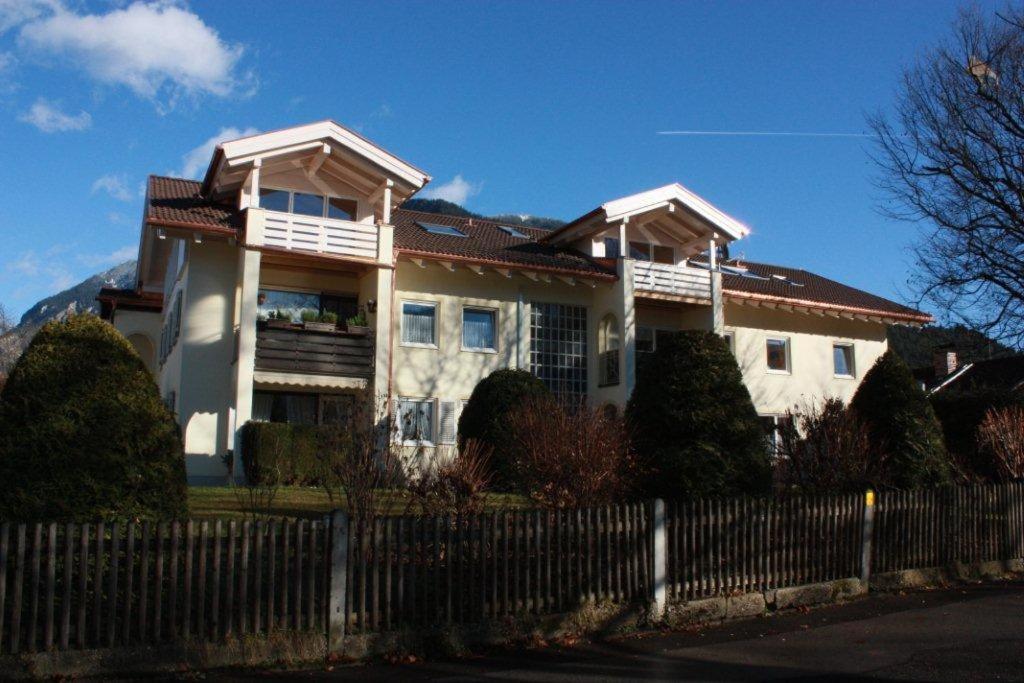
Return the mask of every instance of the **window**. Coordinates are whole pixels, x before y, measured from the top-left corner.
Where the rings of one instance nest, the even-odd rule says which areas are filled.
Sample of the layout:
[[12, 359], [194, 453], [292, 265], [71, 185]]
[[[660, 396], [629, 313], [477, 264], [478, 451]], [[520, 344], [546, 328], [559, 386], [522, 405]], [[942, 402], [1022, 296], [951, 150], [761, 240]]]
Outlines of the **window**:
[[454, 227], [431, 223], [417, 222], [417, 225], [422, 229], [428, 233], [436, 235], [462, 237], [467, 237], [467, 235], [459, 229]]
[[587, 397], [587, 312], [584, 306], [532, 302], [530, 308], [531, 333], [530, 338], [530, 354], [531, 372], [545, 383], [557, 398], [568, 405], [577, 405]]
[[458, 405], [456, 401], [440, 401], [438, 433], [439, 431], [439, 443], [449, 445], [456, 444], [458, 415], [456, 411]]
[[652, 260], [656, 263], [675, 265], [675, 258], [674, 249], [668, 246], [652, 245]]
[[512, 237], [522, 239], [528, 239], [530, 238], [519, 230], [511, 226], [499, 226], [499, 229], [507, 234]]
[[644, 261], [651, 261], [651, 245], [647, 243], [633, 241], [629, 241], [629, 245], [630, 257], [637, 260]]
[[324, 195], [271, 188], [260, 188], [260, 207], [272, 211], [318, 217], [324, 217], [345, 220], [356, 220], [358, 202], [352, 199], [337, 197], [325, 197]]
[[496, 311], [488, 309], [473, 308], [465, 307], [462, 313], [462, 346], [463, 350], [482, 351], [496, 351], [495, 343]]
[[267, 188], [260, 188], [260, 207], [268, 210], [288, 213], [290, 210], [290, 195], [289, 191]]
[[724, 338], [730, 351], [735, 355], [736, 351], [735, 344], [735, 332], [731, 331], [727, 331], [723, 333], [723, 338]]
[[653, 352], [655, 349], [655, 336], [653, 328], [644, 326], [636, 326], [636, 340], [635, 345], [636, 351], [642, 353]]
[[599, 352], [600, 356], [599, 379], [599, 386], [610, 386], [619, 384], [619, 376], [620, 336], [617, 321], [614, 315], [608, 314], [602, 319], [599, 334]]
[[317, 394], [254, 391], [253, 395], [252, 418], [255, 421], [307, 425], [317, 424]]
[[610, 258], [619, 258], [621, 255], [620, 242], [618, 238], [608, 237], [604, 237], [605, 257]]
[[333, 197], [329, 197], [327, 207], [327, 217], [330, 218], [353, 221], [356, 220], [357, 210], [357, 203], [355, 200]]
[[161, 334], [159, 362], [162, 366], [170, 354], [179, 339], [181, 327], [182, 309], [183, 304], [182, 299], [182, 292], [179, 290], [176, 294], [161, 329]]
[[408, 345], [428, 346], [432, 347], [436, 346], [435, 336], [436, 324], [436, 304], [432, 303], [408, 302], [403, 302], [401, 322], [402, 330], [402, 343]]
[[846, 343], [833, 343], [833, 351], [834, 375], [841, 377], [855, 377], [854, 352], [854, 348], [852, 344]]
[[784, 373], [790, 373], [789, 340], [785, 338], [770, 338], [766, 339], [767, 367], [769, 372]]
[[328, 312], [337, 313], [341, 322], [358, 313], [357, 295], [327, 294], [266, 289], [261, 289], [258, 293], [258, 319], [267, 320], [272, 313], [276, 316], [282, 315], [292, 322], [300, 322], [303, 310], [311, 310], [319, 313]]
[[323, 425], [350, 426], [356, 415], [356, 397], [350, 394], [329, 395], [324, 394], [288, 392], [253, 391], [252, 421], [283, 423], [301, 425]]
[[786, 455], [782, 452], [785, 436], [791, 436], [794, 432], [795, 428], [792, 415], [763, 415], [759, 417], [765, 434], [766, 446], [771, 457], [778, 457]]
[[663, 344], [668, 342], [678, 331], [665, 329], [657, 329], [655, 332], [655, 349]]
[[413, 445], [426, 444], [433, 445], [433, 423], [434, 401], [427, 399], [409, 399], [403, 398], [398, 400], [398, 419], [401, 441], [406, 444]]

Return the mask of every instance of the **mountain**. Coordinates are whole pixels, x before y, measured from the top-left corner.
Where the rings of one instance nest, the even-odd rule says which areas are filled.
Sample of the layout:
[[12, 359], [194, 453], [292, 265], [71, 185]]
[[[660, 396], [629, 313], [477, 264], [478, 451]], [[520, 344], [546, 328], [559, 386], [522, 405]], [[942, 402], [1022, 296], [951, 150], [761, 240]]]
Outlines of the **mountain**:
[[402, 204], [401, 208], [416, 211], [420, 211], [438, 214], [469, 218], [475, 218], [513, 225], [549, 230], [553, 230], [565, 225], [565, 221], [558, 219], [516, 214], [502, 214], [490, 217], [471, 212], [459, 205], [442, 199], [428, 199], [412, 198]]
[[43, 324], [71, 313], [91, 312], [98, 313], [99, 307], [96, 297], [102, 287], [130, 288], [134, 286], [136, 267], [136, 261], [128, 261], [106, 271], [92, 276], [73, 286], [36, 303], [22, 316], [18, 324], [6, 334], [0, 337], [0, 374], [7, 372], [24, 348]]
[[68, 310], [72, 312], [99, 312], [98, 303], [96, 297], [102, 287], [128, 288], [134, 286], [136, 263], [133, 259], [101, 273], [94, 275], [63, 291], [39, 301], [21, 317], [17, 328], [38, 327]]

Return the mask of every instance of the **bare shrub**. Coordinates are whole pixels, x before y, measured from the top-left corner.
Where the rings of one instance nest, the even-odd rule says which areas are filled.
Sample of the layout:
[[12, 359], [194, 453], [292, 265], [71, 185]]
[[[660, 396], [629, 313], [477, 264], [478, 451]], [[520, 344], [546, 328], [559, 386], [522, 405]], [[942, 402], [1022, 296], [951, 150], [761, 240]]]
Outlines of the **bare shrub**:
[[239, 507], [245, 516], [253, 522], [274, 518], [274, 504], [280, 489], [281, 476], [277, 467], [263, 470], [260, 477], [254, 480], [247, 479], [245, 483], [241, 484], [232, 483], [231, 490]]
[[631, 448], [623, 418], [607, 409], [582, 405], [568, 410], [551, 397], [541, 397], [528, 402], [509, 417], [516, 454], [515, 472], [526, 493], [539, 503], [548, 507], [572, 507], [607, 503], [621, 498], [630, 492], [637, 473], [637, 461]]
[[992, 409], [987, 412], [978, 429], [979, 446], [992, 454], [995, 464], [995, 470], [998, 478], [1003, 481], [1017, 480], [1024, 477], [1024, 406], [1010, 406], [999, 409]]
[[491, 449], [480, 441], [469, 439], [457, 450], [453, 448], [446, 452], [438, 452], [438, 463], [426, 468], [409, 483], [410, 507], [415, 504], [422, 513], [430, 515], [454, 514], [475, 514], [483, 511], [493, 474], [490, 465]]
[[319, 456], [321, 461], [319, 468], [324, 489], [331, 501], [344, 499], [350, 516], [367, 519], [382, 511], [381, 501], [390, 498], [405, 482], [405, 472], [401, 455], [392, 444], [393, 426], [387, 420], [377, 423], [374, 416], [384, 412], [378, 407], [386, 404], [386, 396], [377, 398], [385, 403], [376, 403], [368, 393], [358, 397], [349, 420], [352, 430], [324, 443]]
[[866, 427], [854, 412], [846, 407], [840, 399], [828, 399], [819, 405], [809, 404], [800, 415], [789, 414], [796, 428], [780, 430], [778, 450], [777, 479], [784, 487], [806, 493], [835, 493], [860, 491], [885, 484], [885, 468], [884, 457], [877, 448], [873, 448]]

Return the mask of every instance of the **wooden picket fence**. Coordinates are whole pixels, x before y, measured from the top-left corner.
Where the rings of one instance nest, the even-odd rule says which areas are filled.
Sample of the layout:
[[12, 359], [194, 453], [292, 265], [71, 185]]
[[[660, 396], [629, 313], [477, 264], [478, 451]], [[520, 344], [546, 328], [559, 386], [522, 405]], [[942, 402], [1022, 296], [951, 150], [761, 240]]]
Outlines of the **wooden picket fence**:
[[325, 522], [300, 520], [264, 522], [189, 521], [184, 523], [0, 524], [0, 654], [137, 645], [177, 640], [215, 641], [234, 635], [263, 634], [278, 630], [326, 629], [326, 588], [329, 571], [328, 530]]
[[355, 520], [350, 524], [347, 582], [346, 629], [350, 634], [386, 631], [397, 627], [473, 623], [512, 615], [561, 613], [589, 602], [646, 600], [651, 578], [650, 504], [636, 503], [567, 510], [502, 511], [466, 516], [389, 517], [363, 521]]
[[668, 599], [682, 600], [767, 590], [856, 576], [860, 574], [863, 495], [790, 497], [779, 499], [702, 499], [669, 503], [666, 513]]
[[872, 571], [883, 572], [948, 565], [954, 562], [973, 563], [1024, 558], [1024, 482], [947, 487], [909, 491], [879, 492], [873, 538]]
[[0, 524], [0, 655], [54, 650], [112, 648], [171, 641], [221, 642], [234, 636], [301, 631], [327, 637], [329, 648], [340, 648], [348, 635], [383, 633], [399, 629], [471, 624], [520, 616], [566, 613], [592, 603], [664, 603], [761, 591], [883, 572], [967, 562], [1019, 559], [1024, 555], [1024, 483], [878, 493], [872, 506], [861, 495], [649, 501], [567, 510], [512, 510], [460, 516], [382, 517], [352, 520], [339, 511], [329, 519], [246, 522], [212, 520], [166, 523]]

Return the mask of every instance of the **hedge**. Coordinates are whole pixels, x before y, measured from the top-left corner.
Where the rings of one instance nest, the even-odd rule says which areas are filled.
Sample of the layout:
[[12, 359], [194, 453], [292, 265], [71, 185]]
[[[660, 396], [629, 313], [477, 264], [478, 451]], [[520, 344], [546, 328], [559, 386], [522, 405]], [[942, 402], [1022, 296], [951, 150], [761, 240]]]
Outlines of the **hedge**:
[[332, 476], [329, 465], [333, 458], [342, 457], [345, 449], [351, 442], [349, 432], [342, 427], [321, 425], [299, 425], [265, 422], [247, 422], [242, 428], [242, 461], [247, 481], [254, 483], [276, 483], [282, 485], [323, 485], [330, 482]]

